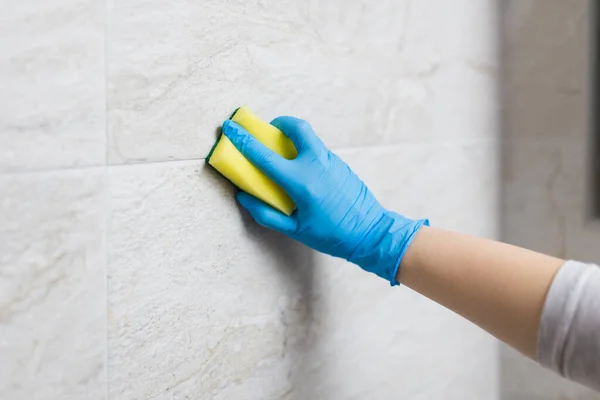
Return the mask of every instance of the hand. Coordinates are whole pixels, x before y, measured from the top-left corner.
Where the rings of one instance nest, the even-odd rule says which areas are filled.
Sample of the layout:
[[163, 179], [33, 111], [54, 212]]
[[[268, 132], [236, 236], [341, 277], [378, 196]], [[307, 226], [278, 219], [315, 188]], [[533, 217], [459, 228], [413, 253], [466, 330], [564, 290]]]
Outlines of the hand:
[[247, 193], [238, 192], [238, 200], [250, 213], [259, 224], [287, 235], [318, 251], [343, 258], [358, 265], [365, 270], [374, 273], [396, 285], [396, 277], [401, 260], [415, 233], [424, 225], [428, 224], [427, 220], [414, 221], [384, 209], [365, 185], [340, 158], [327, 149], [306, 121], [292, 117], [280, 117], [270, 122], [291, 139], [299, 154], [294, 160], [288, 160], [271, 151], [235, 122], [228, 120], [223, 123], [223, 132], [246, 158], [282, 188], [295, 202], [297, 209], [291, 216], [287, 216]]

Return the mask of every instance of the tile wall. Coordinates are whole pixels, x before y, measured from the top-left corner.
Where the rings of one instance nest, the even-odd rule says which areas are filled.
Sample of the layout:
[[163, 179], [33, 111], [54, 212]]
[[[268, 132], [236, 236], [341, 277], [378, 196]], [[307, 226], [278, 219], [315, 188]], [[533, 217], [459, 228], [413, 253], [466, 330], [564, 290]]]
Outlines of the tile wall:
[[[478, 328], [405, 288], [390, 288], [387, 283], [337, 259], [319, 255], [255, 225], [233, 200], [233, 188], [203, 164], [219, 125], [239, 104], [247, 104], [266, 119], [289, 113], [309, 120], [323, 140], [355, 169], [385, 205], [412, 217], [429, 217], [435, 226], [498, 238], [500, 173], [498, 167], [498, 85], [501, 77], [498, 59], [498, 6], [495, 0], [417, 1], [308, 1], [72, 0], [11, 2], [1, 13], [0, 104], [0, 399], [9, 399], [383, 399], [467, 399], [500, 398], [502, 378], [496, 342]], [[571, 149], [535, 148], [540, 157], [566, 157]]]

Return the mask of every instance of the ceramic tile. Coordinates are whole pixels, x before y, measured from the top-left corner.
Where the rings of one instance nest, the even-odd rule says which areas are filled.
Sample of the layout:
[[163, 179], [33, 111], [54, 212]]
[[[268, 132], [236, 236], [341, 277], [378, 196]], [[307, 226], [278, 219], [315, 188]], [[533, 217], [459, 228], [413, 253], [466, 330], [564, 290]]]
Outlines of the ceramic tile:
[[515, 244], [560, 257], [598, 263], [600, 262], [600, 253], [596, 245], [600, 236], [600, 228], [588, 213], [590, 190], [587, 171], [589, 154], [586, 143], [582, 141], [574, 141], [567, 138], [543, 141], [527, 138], [517, 138], [505, 142], [503, 153], [503, 175], [502, 203], [504, 239]]
[[569, 230], [577, 220], [583, 219], [583, 201], [586, 195], [585, 150], [580, 144], [567, 140], [541, 140], [524, 138], [505, 141], [503, 151], [503, 187], [502, 191], [503, 233], [504, 239], [514, 244], [560, 257], [577, 257], [569, 250], [568, 241]]
[[584, 0], [551, 0], [549, 1], [511, 1], [504, 3], [506, 9], [504, 15], [504, 56], [503, 60], [504, 132], [510, 137], [528, 136], [543, 139], [565, 137], [582, 140], [588, 136], [588, 119], [590, 76], [589, 27], [590, 3]]
[[65, 0], [51, 1], [36, 0], [6, 3], [0, 16], [0, 31], [2, 54], [0, 61], [0, 85], [2, 89], [0, 109], [0, 171], [16, 171], [96, 165], [105, 164], [105, 107], [103, 2], [94, 0]]
[[0, 212], [0, 329], [0, 398], [13, 400], [78, 399], [106, 399], [106, 303], [104, 229], [105, 220], [103, 210], [105, 200], [103, 170], [87, 169], [79, 171], [56, 173], [40, 173], [0, 177], [0, 190], [2, 197]]
[[582, 91], [588, 84], [588, 69], [590, 53], [590, 25], [592, 13], [590, 9], [592, 2], [585, 0], [510, 0], [501, 2], [502, 11], [504, 51], [503, 58], [506, 86], [516, 88], [529, 87], [546, 88], [553, 91], [568, 92]]
[[[475, 22], [489, 20], [492, 1], [486, 1], [463, 14], [451, 7], [434, 15], [430, 11], [438, 2], [385, 1], [372, 8], [367, 1], [313, 3], [296, 0], [256, 2], [195, 2], [180, 0], [164, 3], [147, 0], [112, 1], [109, 10], [108, 54], [110, 131], [109, 138], [109, 160], [114, 164], [159, 160], [200, 158], [206, 156], [215, 138], [215, 130], [240, 104], [247, 104], [266, 120], [290, 113], [309, 120], [329, 146], [336, 148], [368, 145], [393, 140], [400, 132], [411, 137], [430, 137], [431, 114], [427, 110], [428, 104], [442, 92], [463, 99], [454, 89], [466, 95], [476, 93], [476, 98], [462, 100], [460, 107], [477, 106], [472, 118], [485, 125], [488, 117], [487, 104], [492, 97], [487, 84], [453, 73], [453, 63], [471, 63], [475, 69], [492, 70], [486, 48], [493, 42], [488, 25]], [[481, 39], [468, 41], [457, 34], [448, 39], [453, 27], [444, 14], [450, 11], [459, 21], [477, 29], [478, 34], [468, 36]], [[444, 59], [455, 82], [450, 88], [439, 78], [432, 88], [427, 82], [437, 71]], [[481, 131], [460, 126], [442, 131], [443, 135], [481, 135]], [[437, 108], [447, 118], [439, 124], [450, 124], [453, 114]], [[481, 10], [486, 13], [484, 19], [477, 13]], [[464, 48], [474, 49], [466, 55]]]
[[540, 140], [554, 139], [565, 137], [575, 140], [586, 140], [588, 135], [588, 107], [589, 103], [586, 92], [579, 90], [564, 90], [545, 87], [524, 86], [510, 89], [506, 94], [507, 98], [505, 104], [503, 125], [503, 134], [509, 138], [527, 137], [536, 138]]
[[412, 3], [405, 36], [403, 53], [417, 60], [428, 60], [428, 69], [423, 68], [412, 74], [406, 74], [393, 81], [390, 94], [392, 100], [386, 104], [387, 124], [389, 140], [395, 143], [420, 142], [435, 139], [458, 141], [468, 138], [494, 138], [497, 130], [497, 111], [499, 71], [498, 64], [498, 25], [495, 1], [466, 2], [462, 1], [452, 3], [421, 1]]
[[[388, 283], [340, 260], [315, 253], [257, 225], [235, 205], [232, 186], [198, 160], [110, 167], [109, 294], [109, 374], [111, 399], [189, 397], [219, 399], [284, 398], [387, 398], [391, 397], [438, 398], [447, 390], [459, 398], [477, 398], [495, 388], [495, 342], [486, 334], [450, 312], [404, 288], [390, 288]], [[429, 214], [438, 226], [455, 227], [475, 234], [492, 234], [495, 222], [491, 210], [494, 196], [495, 175], [486, 162], [494, 149], [489, 143], [469, 147], [442, 145], [433, 148], [421, 145], [344, 151], [342, 155], [364, 179], [384, 204], [418, 218]], [[459, 203], [470, 213], [451, 213]], [[451, 189], [461, 181], [462, 192]]]

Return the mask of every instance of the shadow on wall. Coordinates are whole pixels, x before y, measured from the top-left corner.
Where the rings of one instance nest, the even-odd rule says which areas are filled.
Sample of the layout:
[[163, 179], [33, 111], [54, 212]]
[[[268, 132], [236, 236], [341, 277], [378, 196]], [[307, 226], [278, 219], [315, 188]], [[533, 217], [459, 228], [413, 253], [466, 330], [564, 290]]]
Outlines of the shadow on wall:
[[[600, 263], [597, 247], [581, 243], [594, 243], [589, 238], [589, 217], [588, 208], [591, 196], [586, 162], [591, 139], [588, 114], [590, 94], [589, 70], [590, 54], [589, 43], [591, 4], [588, 0], [508, 0], [499, 2], [502, 73], [500, 88], [502, 109], [501, 120], [501, 234], [504, 241], [563, 258], [573, 258]], [[599, 395], [561, 379], [502, 345], [500, 350], [499, 383], [500, 399], [600, 399]]]
[[[275, 273], [279, 276], [282, 290], [288, 300], [285, 304], [279, 304], [280, 310], [280, 323], [284, 327], [283, 342], [279, 345], [283, 350], [282, 356], [287, 362], [287, 390], [279, 396], [284, 399], [291, 395], [297, 398], [318, 398], [317, 394], [312, 392], [314, 388], [324, 386], [314, 380], [327, 379], [324, 374], [314, 373], [314, 365], [319, 364], [318, 353], [318, 336], [316, 326], [319, 319], [314, 312], [320, 308], [319, 300], [314, 286], [316, 282], [315, 271], [316, 266], [315, 253], [305, 246], [278, 233], [260, 226], [253, 219], [250, 214], [237, 203], [241, 218], [249, 237], [267, 258], [274, 260], [271, 264], [277, 266]], [[219, 138], [222, 133], [222, 128], [218, 127], [215, 131], [215, 140]], [[221, 179], [220, 175], [211, 168], [207, 170]]]
[[249, 213], [239, 206], [244, 225], [250, 237], [256, 239], [258, 247], [276, 261], [277, 273], [280, 277], [282, 290], [288, 299], [287, 304], [280, 304], [280, 314], [281, 324], [284, 328], [282, 348], [287, 367], [288, 389], [282, 397], [292, 394], [306, 398], [311, 398], [311, 388], [320, 387], [319, 383], [314, 381], [321, 375], [310, 372], [311, 366], [315, 363], [317, 355], [318, 336], [315, 332], [315, 324], [317, 320], [315, 313], [319, 306], [314, 287], [315, 281], [315, 265], [314, 254], [311, 250], [279, 233], [261, 227], [253, 220]]
[[240, 211], [246, 229], [250, 236], [257, 239], [259, 248], [276, 260], [277, 272], [281, 281], [282, 290], [289, 300], [286, 304], [280, 304], [280, 312], [281, 324], [284, 328], [282, 348], [287, 364], [288, 389], [282, 397], [292, 394], [301, 398], [312, 398], [311, 388], [317, 388], [321, 386], [315, 379], [319, 379], [320, 375], [311, 372], [311, 367], [317, 360], [318, 336], [315, 332], [315, 324], [317, 320], [315, 313], [319, 306], [314, 287], [315, 281], [315, 265], [314, 254], [311, 250], [279, 233], [266, 229], [256, 224], [250, 215], [240, 207]]

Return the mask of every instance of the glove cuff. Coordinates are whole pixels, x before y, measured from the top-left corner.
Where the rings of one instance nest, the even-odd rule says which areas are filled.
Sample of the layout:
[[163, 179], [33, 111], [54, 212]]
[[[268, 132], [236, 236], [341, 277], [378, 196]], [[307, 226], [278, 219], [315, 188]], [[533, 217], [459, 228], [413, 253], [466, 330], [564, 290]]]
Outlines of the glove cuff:
[[[399, 223], [399, 229], [392, 234], [396, 236], [396, 239], [393, 244], [393, 248], [392, 255], [395, 251], [397, 255], [391, 267], [390, 275], [388, 277], [391, 286], [399, 285], [400, 283], [396, 279], [402, 260], [407, 250], [418, 231], [424, 226], [429, 226], [430, 224], [428, 219], [423, 219], [419, 220], [413, 220], [408, 223]], [[401, 219], [408, 220], [405, 218], [398, 215]]]
[[395, 279], [403, 257], [418, 230], [423, 226], [428, 226], [430, 222], [426, 219], [420, 220], [411, 220], [393, 212], [385, 212], [369, 233], [368, 237], [362, 244], [349, 260], [367, 271], [375, 274], [389, 281], [392, 287], [400, 283]]

